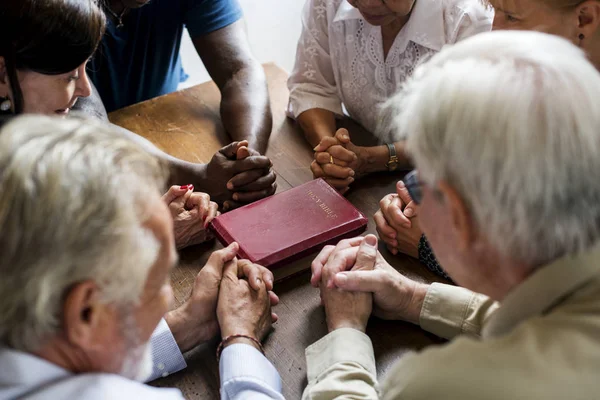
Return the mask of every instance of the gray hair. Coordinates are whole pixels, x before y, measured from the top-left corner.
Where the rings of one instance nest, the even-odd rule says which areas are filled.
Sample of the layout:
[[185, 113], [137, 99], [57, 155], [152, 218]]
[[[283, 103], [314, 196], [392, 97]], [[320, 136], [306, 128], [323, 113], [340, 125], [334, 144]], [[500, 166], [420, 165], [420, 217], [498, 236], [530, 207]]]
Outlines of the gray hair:
[[99, 287], [104, 304], [131, 305], [139, 300], [149, 271], [159, 255], [159, 244], [152, 232], [143, 225], [149, 216], [148, 199], [154, 197], [160, 200], [160, 191], [165, 184], [166, 170], [163, 164], [132, 142], [101, 123], [78, 118], [60, 119], [36, 116], [22, 116], [7, 125], [0, 131], [0, 326], [0, 344], [22, 351], [35, 351], [44, 341], [60, 331], [64, 296], [73, 285], [86, 280], [93, 280]]
[[600, 217], [600, 184], [597, 179], [600, 168], [600, 76], [581, 50], [562, 38], [535, 32], [516, 32], [501, 31], [478, 35], [444, 50], [418, 69], [402, 91], [392, 102], [397, 111], [393, 122], [397, 130], [408, 137], [407, 147], [415, 162], [422, 180], [430, 184], [443, 180], [452, 185], [461, 195], [467, 204], [480, 232], [502, 253], [522, 262], [539, 265], [565, 254], [574, 253], [587, 248], [598, 240]]

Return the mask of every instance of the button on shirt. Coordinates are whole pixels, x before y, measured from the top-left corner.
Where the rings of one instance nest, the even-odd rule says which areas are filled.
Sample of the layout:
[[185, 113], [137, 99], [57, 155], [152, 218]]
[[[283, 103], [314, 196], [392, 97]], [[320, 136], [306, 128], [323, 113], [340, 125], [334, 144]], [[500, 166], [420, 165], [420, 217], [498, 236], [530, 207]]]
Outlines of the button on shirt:
[[367, 23], [356, 8], [352, 7], [346, 0], [307, 0], [302, 17], [302, 32], [297, 49], [295, 66], [289, 80], [290, 97], [289, 112], [295, 118], [306, 110], [317, 108], [325, 109], [339, 115], [343, 114], [342, 104], [346, 108], [348, 115], [372, 132], [377, 132], [378, 108], [396, 92], [418, 64], [447, 44], [451, 44], [475, 34], [491, 30], [493, 15], [479, 0], [417, 0], [409, 20], [396, 37], [388, 55], [384, 58], [381, 28]]
[[243, 15], [237, 0], [153, 0], [146, 5], [137, 9], [131, 9], [123, 19], [123, 27], [118, 27], [107, 13], [107, 26], [105, 35], [87, 68], [88, 74], [96, 87], [108, 112], [177, 90], [178, 84], [186, 77], [181, 65], [180, 47], [184, 26], [193, 38], [199, 37], [225, 27], [239, 20]]

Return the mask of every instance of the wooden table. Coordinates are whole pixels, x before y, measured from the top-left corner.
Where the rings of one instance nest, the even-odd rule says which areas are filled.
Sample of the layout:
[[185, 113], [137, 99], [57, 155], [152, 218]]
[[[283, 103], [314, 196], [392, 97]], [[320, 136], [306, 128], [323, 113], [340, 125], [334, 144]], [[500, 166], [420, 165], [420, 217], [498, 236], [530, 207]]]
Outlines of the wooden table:
[[[110, 114], [111, 121], [145, 137], [173, 156], [189, 161], [206, 163], [218, 149], [230, 142], [220, 121], [219, 110], [220, 94], [215, 84], [210, 82], [125, 108]], [[289, 399], [299, 399], [307, 382], [304, 349], [327, 333], [323, 309], [320, 305], [318, 290], [310, 286], [308, 272], [274, 285], [281, 302], [275, 309], [280, 318], [265, 345], [266, 355], [281, 374], [284, 395]], [[267, 154], [271, 159], [278, 177], [278, 191], [283, 191], [311, 180], [312, 176], [309, 167], [313, 153], [295, 124], [284, 115], [289, 95], [286, 84], [287, 73], [273, 64], [266, 64], [265, 69], [268, 82], [273, 114], [273, 132]], [[406, 352], [439, 342], [439, 339], [410, 324], [372, 318], [366, 332], [373, 338], [378, 372], [381, 377], [398, 357]], [[189, 399], [214, 399], [219, 397], [218, 367], [215, 356], [216, 340], [201, 346], [186, 354], [188, 369], [156, 382], [160, 386], [175, 386]], [[379, 200], [385, 195], [394, 191], [395, 183], [402, 175], [383, 173], [356, 182], [346, 197], [370, 218], [368, 232], [376, 233], [372, 216], [378, 208]], [[211, 251], [220, 247], [216, 242], [185, 250], [181, 255], [181, 265], [171, 274], [177, 306], [188, 298], [196, 275], [207, 259]], [[393, 266], [411, 278], [421, 281], [433, 281], [439, 279], [410, 257], [393, 256], [381, 246], [380, 251]], [[297, 262], [310, 265], [313, 256]]]

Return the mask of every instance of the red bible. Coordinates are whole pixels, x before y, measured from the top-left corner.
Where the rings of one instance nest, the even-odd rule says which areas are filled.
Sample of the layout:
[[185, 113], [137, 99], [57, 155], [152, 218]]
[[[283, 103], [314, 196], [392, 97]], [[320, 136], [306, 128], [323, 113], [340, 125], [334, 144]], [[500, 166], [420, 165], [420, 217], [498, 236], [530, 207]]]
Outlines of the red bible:
[[[222, 244], [226, 246], [235, 241], [240, 245], [238, 256], [269, 268], [274, 269], [319, 250], [327, 244], [335, 244], [341, 239], [357, 236], [366, 230], [368, 219], [347, 200], [321, 178], [224, 214], [214, 219], [209, 227]], [[307, 269], [311, 265], [304, 265], [302, 269]]]

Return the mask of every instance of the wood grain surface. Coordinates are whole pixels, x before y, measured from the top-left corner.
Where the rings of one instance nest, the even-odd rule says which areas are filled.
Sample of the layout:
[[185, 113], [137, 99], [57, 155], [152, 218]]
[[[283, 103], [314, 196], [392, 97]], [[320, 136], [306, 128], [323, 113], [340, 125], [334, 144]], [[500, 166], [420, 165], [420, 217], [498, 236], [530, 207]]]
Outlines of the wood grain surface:
[[[214, 83], [210, 82], [115, 111], [110, 116], [111, 121], [143, 136], [171, 155], [188, 161], [202, 163], [208, 162], [215, 152], [230, 141], [221, 124], [219, 112], [220, 93]], [[306, 380], [305, 348], [326, 334], [325, 316], [320, 303], [318, 290], [309, 285], [310, 273], [306, 272], [277, 284], [274, 289], [282, 301], [275, 309], [280, 318], [265, 344], [266, 355], [276, 367], [282, 378], [284, 395], [288, 399], [300, 399]], [[268, 81], [274, 121], [272, 134], [267, 154], [271, 159], [278, 177], [278, 192], [305, 183], [313, 178], [309, 168], [312, 157], [312, 151], [293, 121], [285, 117], [288, 98], [287, 73], [273, 64], [265, 64], [265, 69]], [[219, 377], [215, 354], [217, 343], [217, 338], [185, 354], [189, 368], [153, 383], [158, 386], [179, 388], [187, 399], [219, 399]], [[371, 318], [367, 331], [374, 343], [378, 374], [382, 376], [397, 359], [407, 352], [440, 342], [437, 338], [410, 324]], [[348, 199], [369, 218], [368, 233], [376, 233], [372, 216], [377, 211], [380, 198], [395, 190], [395, 183], [403, 174], [382, 173], [358, 180], [347, 195]], [[222, 246], [215, 242], [184, 250], [181, 254], [181, 263], [171, 275], [177, 306], [188, 298], [196, 275], [212, 251]], [[406, 256], [393, 256], [381, 245], [380, 251], [394, 267], [411, 278], [427, 282], [440, 280], [416, 261]], [[341, 121], [342, 125], [349, 127], [353, 139], [361, 128], [349, 121]], [[296, 262], [309, 266], [314, 255]]]

